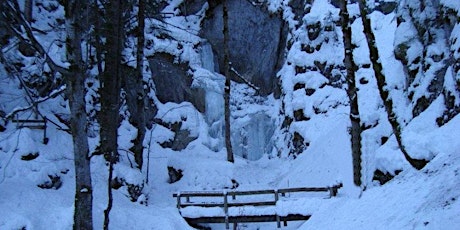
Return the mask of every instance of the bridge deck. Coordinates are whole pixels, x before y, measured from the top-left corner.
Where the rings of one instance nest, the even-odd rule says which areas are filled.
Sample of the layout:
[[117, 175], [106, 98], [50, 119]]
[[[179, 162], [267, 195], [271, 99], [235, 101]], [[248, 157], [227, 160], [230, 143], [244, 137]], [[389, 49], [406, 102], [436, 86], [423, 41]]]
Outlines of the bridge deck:
[[204, 217], [193, 218], [187, 217], [183, 217], [190, 225], [195, 226], [206, 223], [210, 224], [215, 223], [225, 223], [227, 226], [229, 223], [233, 223], [235, 228], [238, 223], [247, 223], [270, 222], [277, 222], [277, 227], [280, 228], [281, 226], [280, 222], [284, 222], [284, 226], [287, 226], [287, 221], [305, 221], [309, 219], [312, 215], [290, 214], [286, 216], [269, 215], [253, 216], [232, 216], [224, 217], [226, 216]]

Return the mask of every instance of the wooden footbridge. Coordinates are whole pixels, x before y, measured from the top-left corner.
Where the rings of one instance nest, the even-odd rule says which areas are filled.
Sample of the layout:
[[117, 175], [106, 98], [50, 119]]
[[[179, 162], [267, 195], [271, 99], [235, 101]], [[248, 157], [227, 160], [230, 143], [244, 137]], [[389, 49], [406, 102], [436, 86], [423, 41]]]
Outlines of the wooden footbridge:
[[286, 194], [300, 193], [321, 192], [326, 193], [329, 198], [337, 195], [338, 189], [342, 187], [342, 183], [328, 187], [306, 187], [264, 190], [242, 191], [231, 190], [227, 191], [198, 191], [174, 193], [173, 195], [177, 200], [177, 207], [184, 218], [190, 225], [195, 226], [207, 223], [225, 223], [226, 229], [229, 229], [230, 223], [233, 223], [233, 229], [237, 228], [238, 223], [273, 222], [277, 222], [277, 228], [281, 228], [281, 221], [286, 227], [288, 221], [307, 221], [312, 215], [305, 212], [301, 213], [291, 213], [287, 211], [280, 211], [279, 208], [281, 201], [289, 200]]

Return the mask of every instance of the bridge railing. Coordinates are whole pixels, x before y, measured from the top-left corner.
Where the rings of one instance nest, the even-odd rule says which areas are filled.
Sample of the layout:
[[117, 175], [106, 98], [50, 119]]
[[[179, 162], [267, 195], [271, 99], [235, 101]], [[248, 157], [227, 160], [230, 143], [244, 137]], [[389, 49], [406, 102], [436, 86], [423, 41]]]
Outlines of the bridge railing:
[[[179, 211], [183, 208], [190, 207], [200, 207], [207, 208], [218, 207], [223, 208], [224, 213], [223, 217], [214, 217], [193, 218], [193, 223], [217, 223], [222, 221], [225, 222], [227, 230], [229, 227], [229, 213], [228, 209], [231, 207], [254, 206], [275, 206], [280, 198], [286, 196], [286, 194], [305, 192], [327, 192], [329, 197], [329, 198], [337, 195], [338, 189], [342, 187], [342, 183], [337, 185], [325, 187], [304, 187], [275, 189], [259, 190], [241, 191], [236, 190], [220, 191], [185, 191], [172, 194], [177, 200], [177, 207]], [[278, 228], [280, 227], [280, 221], [283, 220], [285, 225], [287, 220], [294, 220], [296, 218], [279, 216], [275, 214], [274, 216], [267, 216], [265, 221], [259, 216], [253, 218], [246, 216], [232, 219], [235, 225], [239, 222], [269, 222], [276, 220]], [[237, 197], [254, 197], [257, 195], [268, 195], [273, 198], [264, 197], [264, 200], [260, 201], [256, 201], [249, 199], [249, 201], [237, 201]], [[299, 215], [298, 220], [305, 220], [310, 218], [306, 216], [300, 217]], [[201, 198], [201, 200], [192, 203], [191, 198]], [[203, 201], [203, 198], [208, 198], [211, 200]], [[187, 219], [192, 220], [192, 217]], [[229, 196], [231, 199], [229, 202]]]

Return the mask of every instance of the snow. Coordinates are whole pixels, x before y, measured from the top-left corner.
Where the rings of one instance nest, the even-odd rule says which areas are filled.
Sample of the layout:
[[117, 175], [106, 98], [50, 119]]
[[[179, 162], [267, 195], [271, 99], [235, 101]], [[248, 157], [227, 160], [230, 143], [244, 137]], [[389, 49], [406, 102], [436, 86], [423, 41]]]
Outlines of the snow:
[[460, 45], [460, 39], [458, 39], [460, 36], [460, 23], [458, 23], [454, 25], [454, 29], [452, 31], [451, 37], [450, 39], [452, 44], [451, 51], [453, 52], [454, 58], [459, 59], [460, 57], [460, 49], [459, 51]]
[[313, 4], [312, 4], [310, 13], [306, 14], [303, 19], [306, 22], [312, 22], [321, 21], [329, 19], [329, 16], [331, 20], [338, 20], [338, 17], [340, 10], [330, 5], [330, 1], [324, 0], [316, 0], [318, 1], [313, 1]]
[[460, 16], [460, 3], [459, 1], [445, 0], [440, 0], [440, 4], [444, 5], [444, 6], [453, 10], [456, 11], [458, 16]]
[[[344, 187], [341, 191], [345, 193], [353, 193], [352, 171], [351, 164], [351, 148], [349, 142], [349, 138], [345, 131], [348, 124], [346, 116], [342, 116], [323, 118], [323, 123], [317, 123], [313, 126], [307, 126], [305, 131], [300, 134], [304, 134], [312, 143], [309, 148], [296, 159], [292, 164], [291, 168], [284, 177], [277, 183], [277, 187], [281, 188], [286, 187], [301, 187], [307, 185], [310, 187], [324, 187], [342, 182]], [[318, 133], [322, 135], [315, 136]], [[310, 175], [307, 177], [304, 175]]]
[[396, 25], [395, 15], [393, 13], [386, 15], [376, 11], [370, 15], [372, 22], [373, 31], [375, 35], [377, 47], [379, 51], [380, 58], [383, 68], [383, 73], [386, 77], [387, 89], [390, 89], [390, 97], [393, 102], [393, 108], [399, 119], [398, 121], [400, 124], [404, 124], [411, 119], [411, 108], [405, 92], [403, 90], [407, 88], [406, 83], [400, 76], [405, 76], [404, 68], [400, 61], [396, 60], [393, 50], [386, 47], [391, 47], [399, 32]]
[[[456, 187], [460, 186], [459, 171], [460, 167], [459, 154], [459, 144], [454, 142], [450, 138], [443, 141], [434, 143], [439, 147], [445, 145], [441, 143], [453, 143], [452, 148], [443, 150], [426, 168], [420, 171], [412, 169], [403, 172], [385, 186], [373, 188], [365, 191], [359, 199], [338, 199], [322, 207], [320, 211], [315, 213], [300, 229], [322, 228], [333, 229], [343, 228], [352, 229], [458, 229], [460, 225], [458, 214], [460, 207], [458, 200], [460, 193]], [[439, 133], [449, 133], [453, 134], [452, 138], [458, 138], [459, 134], [454, 127], [459, 125], [460, 120], [457, 116], [448, 124], [435, 131]]]

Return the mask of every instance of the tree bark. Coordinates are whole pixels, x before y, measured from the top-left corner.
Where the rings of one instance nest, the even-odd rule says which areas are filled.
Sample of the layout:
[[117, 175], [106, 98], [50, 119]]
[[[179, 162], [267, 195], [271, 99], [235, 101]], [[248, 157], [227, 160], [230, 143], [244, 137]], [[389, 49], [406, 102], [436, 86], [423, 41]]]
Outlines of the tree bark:
[[74, 155], [75, 177], [76, 182], [74, 219], [73, 229], [93, 229], [92, 214], [92, 188], [90, 164], [88, 141], [87, 136], [87, 121], [85, 97], [85, 79], [86, 69], [82, 59], [81, 43], [83, 30], [79, 26], [79, 12], [84, 2], [80, 0], [67, 0], [64, 6], [65, 13], [66, 45], [66, 54], [69, 64], [69, 68], [62, 67], [53, 62], [48, 53], [34, 36], [31, 28], [25, 17], [20, 12], [18, 1], [1, 1], [1, 5], [3, 15], [10, 23], [7, 24], [9, 28], [19, 39], [35, 49], [41, 57], [43, 57], [52, 70], [62, 74], [67, 85], [66, 90], [67, 97], [69, 98], [70, 116], [71, 121], [70, 125], [72, 133]]
[[419, 170], [423, 168], [428, 162], [427, 160], [423, 159], [415, 159], [410, 156], [407, 151], [402, 141], [402, 135], [401, 126], [397, 120], [397, 116], [393, 110], [393, 103], [386, 86], [385, 77], [383, 73], [383, 68], [381, 63], [379, 59], [379, 55], [378, 50], [375, 43], [375, 37], [373, 32], [372, 32], [370, 19], [368, 18], [367, 11], [368, 10], [366, 4], [364, 0], [358, 0], [360, 11], [363, 24], [364, 32], [367, 42], [370, 54], [370, 56], [380, 95], [384, 104], [388, 117], [388, 119], [391, 125], [398, 144], [402, 153], [407, 161], [415, 168]]
[[25, 0], [24, 7], [24, 15], [25, 19], [29, 22], [32, 22], [33, 16], [33, 0]]
[[105, 9], [106, 19], [102, 33], [106, 40], [105, 51], [105, 68], [101, 78], [101, 87], [100, 91], [101, 105], [100, 119], [99, 122], [101, 126], [100, 135], [100, 148], [105, 158], [109, 163], [108, 194], [108, 203], [107, 208], [104, 212], [105, 216], [104, 221], [104, 229], [108, 229], [110, 212], [112, 207], [112, 201], [111, 186], [113, 165], [118, 161], [118, 137], [119, 115], [120, 102], [121, 80], [121, 65], [123, 42], [124, 38], [123, 31], [123, 0], [108, 0], [105, 5]]
[[130, 149], [134, 154], [135, 162], [137, 163], [137, 167], [142, 170], [143, 164], [143, 151], [144, 149], [143, 142], [145, 135], [146, 130], [145, 113], [145, 94], [143, 86], [143, 77], [144, 45], [145, 37], [144, 39], [145, 17], [145, 0], [139, 0], [138, 5], [138, 33], [137, 38], [138, 42], [137, 47], [137, 67], [136, 65], [137, 73], [137, 77], [135, 80], [135, 89], [137, 93], [136, 98], [136, 108], [131, 108], [131, 113], [134, 114], [131, 118], [134, 121], [130, 122], [137, 128], [138, 132], [135, 140], [134, 141], [134, 146]]
[[85, 97], [85, 76], [86, 70], [82, 58], [81, 44], [82, 36], [81, 28], [77, 26], [79, 23], [79, 11], [84, 3], [80, 0], [67, 0], [65, 7], [66, 29], [67, 35], [66, 44], [67, 58], [70, 64], [69, 70], [71, 75], [65, 75], [67, 86], [67, 95], [69, 99], [69, 103], [71, 114], [70, 124], [73, 138], [74, 159], [76, 184], [74, 222], [73, 229], [77, 230], [82, 229], [93, 229], [92, 216], [92, 190], [89, 151], [87, 135], [87, 121]]
[[101, 103], [100, 122], [101, 128], [100, 132], [101, 140], [101, 150], [108, 161], [116, 161], [118, 144], [117, 142], [119, 119], [121, 80], [121, 53], [123, 45], [122, 24], [122, 19], [121, 0], [110, 0], [105, 6], [106, 21], [102, 33], [106, 40], [105, 49], [105, 68], [101, 76], [101, 86], [100, 93]]
[[224, 104], [225, 108], [224, 112], [225, 122], [225, 142], [227, 153], [227, 161], [234, 163], [234, 158], [232, 149], [231, 138], [231, 132], [230, 117], [231, 113], [230, 108], [230, 97], [231, 87], [230, 70], [229, 55], [228, 40], [229, 36], [228, 21], [228, 13], [227, 0], [223, 0], [223, 24], [224, 46], [224, 72], [226, 79], [225, 78], [224, 99]]
[[352, 32], [349, 21], [349, 16], [347, 8], [347, 1], [340, 1], [340, 9], [341, 25], [343, 33], [343, 40], [345, 51], [344, 64], [346, 68], [347, 72], [347, 84], [348, 82], [347, 94], [349, 98], [350, 104], [350, 114], [351, 128], [350, 132], [351, 138], [351, 144], [353, 168], [353, 176], [355, 185], [360, 186], [362, 183], [361, 179], [362, 175], [361, 170], [362, 170], [361, 163], [362, 162], [361, 158], [362, 154], [361, 145], [361, 136], [362, 130], [360, 122], [360, 117], [358, 103], [357, 90], [355, 80], [356, 78], [355, 73], [358, 69], [355, 62], [354, 63], [353, 55]]

